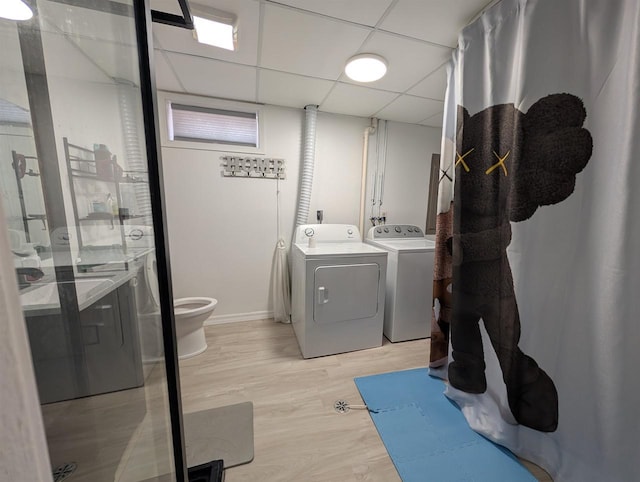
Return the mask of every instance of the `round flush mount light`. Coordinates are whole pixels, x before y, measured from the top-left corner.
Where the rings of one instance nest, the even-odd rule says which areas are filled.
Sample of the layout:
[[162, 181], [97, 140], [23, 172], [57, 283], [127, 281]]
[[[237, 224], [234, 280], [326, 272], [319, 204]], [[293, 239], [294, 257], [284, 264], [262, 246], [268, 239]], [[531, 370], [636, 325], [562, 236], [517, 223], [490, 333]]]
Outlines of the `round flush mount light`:
[[21, 0], [2, 0], [0, 3], [0, 18], [19, 21], [28, 20], [34, 15], [30, 7]]
[[387, 61], [382, 57], [375, 54], [359, 54], [349, 59], [345, 67], [345, 74], [351, 79], [358, 82], [372, 82], [380, 79], [386, 74], [387, 68]]

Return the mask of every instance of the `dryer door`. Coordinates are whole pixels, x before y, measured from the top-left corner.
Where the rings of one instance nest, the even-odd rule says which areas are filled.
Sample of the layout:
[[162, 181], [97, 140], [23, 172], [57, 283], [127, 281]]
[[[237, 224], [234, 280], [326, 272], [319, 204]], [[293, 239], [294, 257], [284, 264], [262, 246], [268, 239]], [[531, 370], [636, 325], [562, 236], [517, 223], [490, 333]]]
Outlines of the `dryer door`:
[[380, 267], [377, 263], [347, 265], [321, 266], [316, 268], [314, 279], [314, 322], [319, 323], [329, 323], [374, 317], [378, 311], [378, 299], [380, 272]]

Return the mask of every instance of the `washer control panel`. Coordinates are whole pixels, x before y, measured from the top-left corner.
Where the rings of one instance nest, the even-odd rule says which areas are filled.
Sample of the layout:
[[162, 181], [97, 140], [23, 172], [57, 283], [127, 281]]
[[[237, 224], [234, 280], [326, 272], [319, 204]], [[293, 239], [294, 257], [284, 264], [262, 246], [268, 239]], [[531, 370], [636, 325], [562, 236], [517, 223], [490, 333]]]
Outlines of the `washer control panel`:
[[378, 239], [401, 238], [420, 238], [424, 237], [424, 233], [419, 227], [412, 225], [380, 225], [371, 228], [368, 233], [367, 239]]

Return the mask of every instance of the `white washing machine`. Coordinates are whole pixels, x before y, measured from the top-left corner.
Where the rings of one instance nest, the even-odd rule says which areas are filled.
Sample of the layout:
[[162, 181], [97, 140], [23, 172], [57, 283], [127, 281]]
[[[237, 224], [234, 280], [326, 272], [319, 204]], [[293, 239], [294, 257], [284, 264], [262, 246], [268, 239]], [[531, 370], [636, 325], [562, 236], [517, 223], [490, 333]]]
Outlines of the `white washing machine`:
[[431, 323], [433, 284], [433, 270], [435, 242], [426, 238], [419, 227], [411, 225], [383, 225], [370, 228], [365, 241], [374, 246], [384, 249], [389, 253], [388, 258], [386, 278], [386, 295], [384, 325], [384, 335], [392, 342], [404, 341], [430, 337]]
[[362, 242], [357, 226], [337, 224], [300, 225], [296, 230], [292, 250], [292, 323], [303, 357], [310, 358], [382, 346], [385, 296], [385, 281], [388, 252]]

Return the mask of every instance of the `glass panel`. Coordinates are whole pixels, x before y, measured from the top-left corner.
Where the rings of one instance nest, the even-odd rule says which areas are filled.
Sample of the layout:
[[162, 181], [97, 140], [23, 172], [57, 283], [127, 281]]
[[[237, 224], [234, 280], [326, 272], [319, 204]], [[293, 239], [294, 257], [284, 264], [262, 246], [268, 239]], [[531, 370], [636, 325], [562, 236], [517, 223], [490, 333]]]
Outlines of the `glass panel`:
[[24, 22], [0, 20], [0, 191], [8, 219], [0, 220], [9, 231], [52, 464], [59, 477], [71, 471], [73, 481], [141, 481], [166, 475], [175, 480], [175, 474], [157, 278], [139, 80], [135, 27], [131, 1], [93, 1], [73, 2], [37, 0], [34, 19]]

